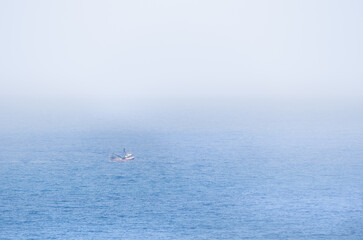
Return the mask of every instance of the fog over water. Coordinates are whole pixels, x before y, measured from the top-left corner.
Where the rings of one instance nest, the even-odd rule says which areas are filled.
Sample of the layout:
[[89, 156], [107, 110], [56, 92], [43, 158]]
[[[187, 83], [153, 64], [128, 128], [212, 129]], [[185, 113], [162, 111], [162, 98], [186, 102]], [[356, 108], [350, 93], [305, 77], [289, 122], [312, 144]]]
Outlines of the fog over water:
[[123, 130], [146, 131], [259, 131], [288, 131], [293, 129], [303, 131], [308, 129], [313, 130], [320, 129], [326, 131], [346, 130], [355, 131], [363, 130], [363, 107], [357, 99], [346, 100], [325, 99], [257, 98], [206, 98], [182, 99], [169, 98], [149, 99], [137, 99], [135, 104], [134, 99], [124, 100], [118, 100], [111, 98], [106, 100], [85, 99], [79, 100], [65, 99], [52, 101], [40, 99], [24, 102], [13, 102], [9, 104], [1, 103], [2, 115], [0, 128], [2, 132], [49, 132], [95, 131], [114, 131]]
[[[28, 1], [1, 0], [0, 5], [0, 239], [257, 239], [332, 239], [340, 240], [363, 239], [363, 89], [363, 2], [358, 0], [252, 1], [183, 0], [133, 1], [97, 0]], [[108, 159], [112, 152], [122, 152], [123, 146], [136, 155], [135, 161], [112, 162]]]
[[362, 72], [363, 41], [362, 26], [362, 1], [227, 1], [152, 1], [36, 1], [0, 1], [0, 109], [2, 130], [60, 129], [117, 127], [131, 128], [166, 127], [174, 128], [211, 126], [219, 122], [224, 126], [248, 124], [242, 121], [259, 122], [272, 116], [295, 115], [301, 110], [300, 116], [345, 116], [354, 120], [359, 114], [363, 97]]

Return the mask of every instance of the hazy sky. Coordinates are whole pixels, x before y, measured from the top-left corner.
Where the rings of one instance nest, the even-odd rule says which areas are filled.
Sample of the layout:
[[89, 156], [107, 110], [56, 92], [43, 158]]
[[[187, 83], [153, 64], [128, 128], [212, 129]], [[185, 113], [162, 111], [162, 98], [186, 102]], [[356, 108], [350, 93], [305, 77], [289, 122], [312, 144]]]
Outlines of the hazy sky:
[[42, 1], [1, 0], [0, 8], [0, 94], [3, 98], [12, 97], [89, 97], [93, 98], [154, 97], [175, 96], [185, 98], [200, 96], [303, 96], [336, 96], [340, 97], [363, 96], [363, 2], [346, 0], [276, 1], [263, 0], [237, 1], [232, 0], [220, 1], [173, 0], [145, 1], [76, 0]]

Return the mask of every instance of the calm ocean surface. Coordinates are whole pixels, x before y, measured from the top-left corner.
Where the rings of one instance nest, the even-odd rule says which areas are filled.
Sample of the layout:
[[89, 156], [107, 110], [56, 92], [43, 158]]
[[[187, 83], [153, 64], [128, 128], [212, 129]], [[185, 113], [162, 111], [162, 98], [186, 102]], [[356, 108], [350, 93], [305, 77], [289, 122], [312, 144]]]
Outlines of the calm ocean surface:
[[[129, 131], [107, 131], [103, 132], [91, 131], [64, 133], [3, 134], [0, 138], [0, 239], [310, 239], [363, 239], [363, 138], [361, 130], [302, 130], [242, 131], [191, 131], [187, 132]], [[134, 153], [137, 159], [127, 162], [109, 162], [109, 155], [114, 151], [121, 152], [123, 147]]]

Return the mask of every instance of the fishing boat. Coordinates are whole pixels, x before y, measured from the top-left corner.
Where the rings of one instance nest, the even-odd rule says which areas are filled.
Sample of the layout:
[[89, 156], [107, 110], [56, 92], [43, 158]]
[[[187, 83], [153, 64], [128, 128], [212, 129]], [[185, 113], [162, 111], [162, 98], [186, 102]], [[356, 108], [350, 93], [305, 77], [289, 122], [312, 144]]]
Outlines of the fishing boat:
[[115, 153], [114, 152], [111, 156], [111, 161], [125, 161], [134, 160], [135, 157], [134, 156], [132, 153], [126, 153], [126, 151], [124, 147], [123, 155], [119, 155]]

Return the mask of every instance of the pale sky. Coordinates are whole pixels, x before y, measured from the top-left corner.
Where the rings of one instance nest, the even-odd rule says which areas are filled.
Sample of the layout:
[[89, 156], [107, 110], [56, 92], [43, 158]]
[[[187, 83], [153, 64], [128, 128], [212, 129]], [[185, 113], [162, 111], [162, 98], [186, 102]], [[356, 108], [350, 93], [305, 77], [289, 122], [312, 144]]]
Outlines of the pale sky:
[[131, 97], [138, 98], [175, 96], [181, 98], [201, 96], [209, 97], [238, 96], [312, 96], [363, 97], [363, 2], [358, 0], [306, 0], [302, 1], [260, 0], [240, 1], [190, 0], [128, 1], [106, 0], [93, 1], [61, 0], [56, 1], [42, 0], [1, 0], [0, 8], [0, 94], [3, 99], [9, 97], [88, 97], [98, 99]]

